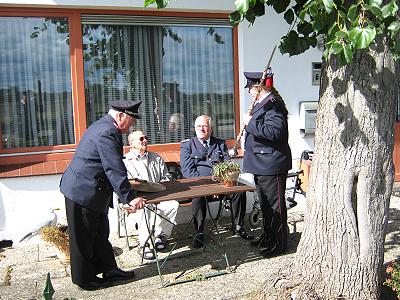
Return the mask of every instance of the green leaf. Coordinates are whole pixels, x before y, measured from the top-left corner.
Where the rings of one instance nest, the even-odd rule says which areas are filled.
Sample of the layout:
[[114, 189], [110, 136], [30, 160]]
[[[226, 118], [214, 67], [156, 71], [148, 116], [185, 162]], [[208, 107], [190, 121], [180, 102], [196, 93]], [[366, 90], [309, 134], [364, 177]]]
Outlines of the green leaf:
[[379, 7], [367, 5], [364, 5], [364, 8], [369, 11], [373, 13], [378, 19], [379, 20], [383, 20], [383, 17], [381, 9]]
[[166, 7], [167, 7], [167, 6], [169, 2], [169, 0], [156, 0], [157, 5], [157, 9], [162, 9]]
[[369, 5], [372, 6], [380, 8], [381, 4], [382, 4], [382, 0], [369, 0]]
[[339, 32], [339, 28], [336, 23], [333, 23], [331, 27], [329, 28], [328, 33], [329, 37], [331, 35], [334, 35], [338, 30]]
[[320, 11], [317, 6], [318, 5], [312, 5], [314, 6], [310, 6], [309, 9], [309, 14], [312, 16], [314, 16], [320, 13]]
[[392, 32], [398, 32], [400, 29], [400, 21], [396, 21], [392, 22], [388, 27], [388, 30]]
[[346, 18], [347, 20], [347, 16], [345, 12], [341, 10], [337, 10], [338, 13], [341, 18], [345, 20]]
[[352, 62], [353, 57], [353, 53], [352, 48], [350, 44], [349, 44], [345, 46], [343, 50], [344, 50], [343, 52], [346, 63], [348, 63], [348, 64]]
[[294, 13], [292, 9], [290, 9], [286, 11], [284, 15], [284, 18], [288, 24], [292, 24], [294, 20]]
[[348, 33], [345, 31], [337, 31], [335, 34], [335, 35], [337, 38], [348, 39]]
[[314, 36], [313, 37], [309, 37], [309, 41], [311, 46], [314, 48], [317, 46], [318, 42], [317, 38]]
[[355, 21], [358, 14], [357, 15], [357, 11], [358, 5], [353, 4], [353, 6], [352, 4], [348, 10], [347, 16], [348, 20], [351, 20], [349, 21], [353, 22]]
[[237, 9], [240, 13], [244, 15], [248, 10], [249, 8], [249, 0], [235, 0], [235, 5]]
[[313, 25], [307, 22], [301, 22], [297, 27], [298, 32], [304, 35], [305, 36], [310, 34], [314, 31], [312, 26]]
[[257, 1], [253, 7], [253, 9], [255, 13], [256, 16], [261, 16], [265, 15], [265, 4], [260, 1]]
[[300, 11], [299, 15], [299, 19], [302, 21], [306, 20], [305, 19], [305, 17], [307, 13], [307, 9], [304, 9]]
[[398, 9], [398, 7], [394, 0], [392, 0], [392, 2], [382, 7], [382, 14], [384, 18], [386, 18], [390, 16], [395, 16]]
[[372, 41], [375, 37], [376, 35], [376, 31], [375, 27], [369, 26], [370, 27], [363, 28], [357, 27], [353, 29], [349, 32], [349, 37], [352, 44], [356, 49], [360, 49], [367, 48]]
[[274, 10], [279, 14], [285, 11], [289, 5], [290, 4], [290, 0], [280, 0], [276, 2], [275, 2], [273, 6]]
[[332, 12], [332, 11], [334, 7], [334, 1], [332, 0], [323, 0], [323, 3], [325, 7], [325, 9], [328, 13]]
[[342, 44], [341, 44], [337, 42], [336, 42], [332, 44], [331, 48], [331, 52], [334, 54], [338, 54], [343, 51], [343, 47]]
[[254, 10], [251, 8], [250, 8], [245, 15], [246, 20], [253, 25], [256, 18], [256, 16]]
[[292, 54], [295, 55], [300, 54], [304, 52], [309, 49], [310, 45], [310, 41], [308, 37], [299, 37], [296, 43], [296, 51]]
[[144, 7], [146, 7], [156, 2], [156, 0], [145, 0], [144, 3]]
[[238, 25], [242, 20], [242, 16], [238, 10], [237, 10], [233, 12], [229, 15], [230, 23], [233, 27], [234, 26]]
[[323, 30], [326, 26], [327, 22], [327, 19], [325, 14], [319, 14], [314, 17], [314, 22], [313, 20], [312, 24], [314, 31], [319, 32]]

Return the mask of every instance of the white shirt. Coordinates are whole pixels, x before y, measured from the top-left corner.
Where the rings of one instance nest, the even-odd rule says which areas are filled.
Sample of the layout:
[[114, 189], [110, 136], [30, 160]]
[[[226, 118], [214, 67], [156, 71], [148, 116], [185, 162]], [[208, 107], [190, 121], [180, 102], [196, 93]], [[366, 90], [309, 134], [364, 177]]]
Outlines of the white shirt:
[[163, 159], [157, 154], [153, 152], [147, 152], [142, 156], [138, 154], [131, 150], [130, 152], [126, 154], [126, 157], [123, 161], [128, 171], [128, 179], [136, 178], [153, 182], [168, 181], [168, 178], [165, 176], [168, 174], [168, 170]]
[[203, 142], [207, 142], [207, 145], [209, 148], [210, 144], [210, 138], [209, 138], [206, 140], [200, 140], [198, 137], [198, 139], [202, 145], [206, 144]]

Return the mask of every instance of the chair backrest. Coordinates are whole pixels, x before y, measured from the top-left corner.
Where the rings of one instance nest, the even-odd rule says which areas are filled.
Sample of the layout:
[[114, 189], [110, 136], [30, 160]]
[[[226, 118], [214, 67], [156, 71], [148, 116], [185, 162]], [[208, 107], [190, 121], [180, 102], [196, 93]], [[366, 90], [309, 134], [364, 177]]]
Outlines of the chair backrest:
[[170, 175], [172, 180], [182, 179], [183, 177], [183, 175], [181, 171], [181, 168], [178, 162], [174, 162], [173, 161], [169, 162], [166, 162], [166, 167], [167, 165], [168, 172]]

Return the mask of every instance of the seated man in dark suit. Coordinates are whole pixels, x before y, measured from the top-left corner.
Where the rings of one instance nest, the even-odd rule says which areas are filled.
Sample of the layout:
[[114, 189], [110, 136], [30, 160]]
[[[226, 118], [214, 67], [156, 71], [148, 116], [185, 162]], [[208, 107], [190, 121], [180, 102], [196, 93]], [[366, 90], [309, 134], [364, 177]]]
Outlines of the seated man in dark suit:
[[[224, 140], [211, 136], [212, 130], [211, 118], [207, 116], [203, 115], [197, 118], [195, 122], [195, 127], [196, 137], [183, 141], [180, 148], [180, 160], [182, 172], [185, 178], [191, 178], [203, 176], [212, 176], [212, 165], [222, 160], [230, 159], [227, 153], [227, 146]], [[192, 209], [195, 228], [197, 232], [193, 241], [193, 247], [198, 248], [203, 246], [205, 241], [204, 234], [204, 224], [206, 216], [206, 199], [204, 197], [192, 199]], [[244, 239], [249, 240], [254, 238], [247, 234], [243, 227], [243, 220], [245, 215], [246, 205], [246, 193], [238, 193], [230, 195], [231, 200], [231, 204], [234, 222], [234, 232]], [[221, 200], [224, 196], [218, 196]]]

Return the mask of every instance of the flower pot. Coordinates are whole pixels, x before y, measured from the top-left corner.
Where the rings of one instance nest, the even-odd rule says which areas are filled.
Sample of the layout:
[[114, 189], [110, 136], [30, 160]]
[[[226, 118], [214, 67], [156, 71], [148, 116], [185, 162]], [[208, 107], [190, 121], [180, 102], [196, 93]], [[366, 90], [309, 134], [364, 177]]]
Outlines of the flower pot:
[[224, 186], [230, 187], [235, 186], [240, 173], [240, 171], [233, 171], [226, 174], [223, 182]]

